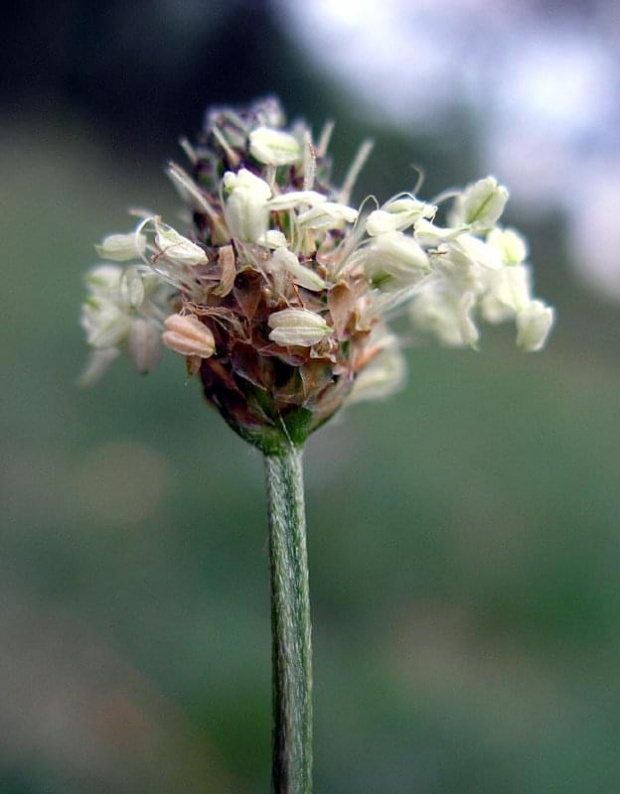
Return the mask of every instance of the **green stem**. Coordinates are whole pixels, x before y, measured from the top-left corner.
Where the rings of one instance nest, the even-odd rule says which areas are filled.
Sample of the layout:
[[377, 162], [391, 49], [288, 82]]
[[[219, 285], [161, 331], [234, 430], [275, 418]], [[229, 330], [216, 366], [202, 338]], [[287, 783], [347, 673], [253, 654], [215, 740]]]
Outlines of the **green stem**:
[[265, 456], [270, 541], [273, 690], [272, 794], [310, 794], [312, 789], [312, 698], [311, 632], [302, 463], [302, 451], [291, 444], [277, 454]]

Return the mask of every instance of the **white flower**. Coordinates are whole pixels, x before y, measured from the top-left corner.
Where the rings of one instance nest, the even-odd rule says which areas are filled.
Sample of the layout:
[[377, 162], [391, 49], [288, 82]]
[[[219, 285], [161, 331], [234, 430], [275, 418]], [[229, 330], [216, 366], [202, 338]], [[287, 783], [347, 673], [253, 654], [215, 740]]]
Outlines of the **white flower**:
[[479, 338], [479, 333], [472, 316], [476, 300], [474, 292], [457, 293], [435, 287], [423, 291], [416, 297], [411, 305], [411, 318], [415, 329], [422, 332], [432, 334], [444, 345], [454, 347], [470, 346], [475, 347]]
[[87, 274], [86, 282], [91, 294], [83, 304], [81, 312], [81, 324], [85, 331], [88, 344], [92, 347], [100, 349], [111, 347], [117, 347], [125, 342], [130, 326], [130, 319], [127, 306], [121, 293], [121, 284], [123, 276], [123, 269], [117, 265], [105, 265], [94, 268]]
[[419, 244], [411, 237], [399, 232], [389, 232], [373, 238], [368, 246], [360, 251], [360, 260], [363, 264], [364, 273], [368, 282], [379, 289], [386, 291], [396, 290], [416, 283], [429, 272], [429, 261], [427, 255]]
[[465, 225], [455, 228], [450, 227], [446, 228], [437, 226], [425, 218], [421, 218], [414, 224], [414, 236], [417, 242], [421, 245], [429, 248], [433, 248], [457, 238], [468, 231], [469, 227]]
[[285, 235], [278, 230], [267, 230], [257, 241], [258, 244], [270, 249], [273, 250], [280, 248], [287, 248], [287, 239]]
[[120, 355], [120, 351], [116, 348], [107, 348], [103, 349], [94, 349], [89, 356], [85, 366], [78, 379], [78, 384], [83, 387], [90, 387], [102, 377], [109, 368], [115, 359]]
[[487, 275], [487, 290], [481, 301], [482, 316], [489, 322], [496, 323], [510, 318], [523, 309], [531, 302], [531, 274], [529, 268], [523, 265], [514, 265], [504, 267]]
[[516, 317], [517, 337], [517, 346], [527, 352], [535, 352], [541, 350], [544, 346], [554, 321], [554, 310], [543, 302], [539, 300], [533, 300], [530, 304], [518, 313]]
[[350, 394], [346, 401], [350, 404], [368, 400], [383, 399], [397, 392], [404, 384], [406, 377], [406, 362], [399, 348], [397, 339], [391, 336], [385, 345], [375, 357], [370, 364], [365, 367], [356, 378]]
[[285, 274], [289, 275], [294, 283], [311, 291], [321, 291], [326, 288], [326, 284], [320, 276], [311, 269], [300, 264], [297, 257], [290, 251], [285, 248], [280, 248], [276, 250], [266, 266], [267, 271], [273, 274], [277, 287], [277, 291], [282, 295], [283, 289], [282, 279]]
[[161, 357], [160, 332], [159, 326], [154, 320], [141, 317], [136, 317], [131, 320], [127, 341], [127, 353], [137, 371], [142, 374], [150, 372], [158, 364]]
[[388, 232], [402, 230], [412, 225], [421, 218], [431, 218], [435, 215], [437, 207], [410, 197], [402, 197], [388, 202], [380, 209], [371, 212], [366, 221], [366, 231], [369, 235], [374, 236]]
[[458, 226], [462, 224], [467, 224], [479, 229], [487, 229], [493, 227], [503, 212], [509, 195], [507, 189], [503, 186], [499, 185], [494, 177], [490, 176], [469, 186], [457, 196], [450, 219], [452, 226]]
[[81, 385], [90, 385], [102, 376], [121, 350], [125, 351], [138, 372], [148, 372], [158, 363], [160, 355], [159, 324], [151, 312], [158, 313], [157, 302], [168, 300], [168, 290], [160, 291], [161, 281], [153, 274], [146, 279], [146, 291], [141, 274], [136, 266], [123, 270], [119, 265], [103, 265], [93, 269], [87, 276], [86, 281], [90, 294], [82, 306], [81, 323], [86, 333], [88, 344], [94, 349], [80, 378]]
[[469, 234], [463, 234], [449, 244], [452, 250], [458, 249], [468, 257], [472, 263], [487, 270], [498, 270], [502, 269], [503, 265], [501, 258], [497, 251], [482, 240]]
[[119, 304], [104, 298], [92, 297], [85, 302], [82, 307], [81, 324], [85, 331], [88, 344], [93, 347], [98, 348], [117, 347], [125, 342], [130, 326], [130, 319], [127, 313]]
[[452, 291], [464, 292], [471, 291], [481, 292], [484, 288], [488, 271], [500, 270], [503, 266], [499, 254], [479, 239], [469, 234], [462, 234], [450, 242], [441, 244], [431, 255], [431, 259], [438, 277], [442, 278]]
[[101, 244], [95, 246], [98, 254], [102, 259], [118, 262], [122, 262], [140, 259], [143, 255], [146, 249], [146, 239], [143, 234], [134, 232], [126, 234], [115, 234], [105, 237]]
[[224, 175], [223, 183], [224, 189], [228, 196], [225, 207], [226, 222], [232, 237], [243, 242], [256, 242], [267, 232], [269, 220], [268, 200], [271, 196], [271, 189], [267, 183], [246, 169], [241, 169], [238, 173], [228, 172]]
[[124, 272], [120, 282], [119, 288], [120, 298], [128, 307], [139, 308], [142, 304], [145, 298], [145, 293], [144, 278], [139, 271], [137, 267], [129, 267]]
[[503, 261], [507, 265], [514, 265], [521, 264], [527, 258], [528, 252], [527, 243], [525, 239], [513, 229], [506, 229], [494, 228], [488, 234], [486, 240], [488, 245], [498, 251]]
[[300, 161], [303, 153], [301, 144], [294, 136], [288, 133], [266, 127], [260, 127], [250, 133], [250, 153], [260, 162], [267, 165], [275, 166], [290, 165]]
[[297, 219], [298, 224], [302, 227], [315, 230], [324, 230], [341, 228], [344, 223], [354, 223], [357, 218], [358, 214], [357, 210], [346, 205], [334, 202], [326, 201], [315, 206], [300, 214]]
[[105, 264], [91, 269], [87, 274], [85, 278], [86, 285], [93, 294], [103, 296], [118, 296], [123, 275], [123, 269], [117, 265]]
[[269, 339], [280, 345], [295, 345], [309, 347], [319, 342], [328, 335], [332, 333], [331, 329], [320, 315], [305, 309], [286, 309], [271, 314], [268, 319], [268, 325], [272, 330], [269, 335]]
[[191, 267], [205, 263], [209, 260], [204, 250], [169, 226], [155, 220], [155, 243], [160, 252], [158, 256], [174, 266]]
[[270, 210], [275, 212], [284, 210], [295, 209], [300, 206], [305, 205], [312, 207], [327, 201], [326, 196], [313, 190], [305, 190], [303, 191], [290, 191], [279, 195], [271, 199], [268, 203]]
[[210, 358], [215, 351], [215, 341], [212, 333], [209, 328], [205, 325], [194, 315], [173, 314], [166, 318], [164, 325], [166, 330], [162, 335], [162, 341], [166, 347], [178, 353], [188, 356], [197, 356], [201, 358]]

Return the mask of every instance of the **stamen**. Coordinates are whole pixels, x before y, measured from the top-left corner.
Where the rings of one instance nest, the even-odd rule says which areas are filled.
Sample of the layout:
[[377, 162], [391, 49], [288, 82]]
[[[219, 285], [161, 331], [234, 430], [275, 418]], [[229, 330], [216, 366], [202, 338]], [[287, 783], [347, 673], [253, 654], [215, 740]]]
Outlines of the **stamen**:
[[309, 131], [307, 129], [304, 134], [304, 144], [303, 167], [304, 173], [303, 190], [310, 190], [313, 188], [316, 174], [316, 154], [314, 149]]
[[324, 125], [322, 129], [316, 149], [316, 153], [317, 157], [322, 157], [326, 154], [336, 122], [329, 120]]
[[343, 185], [338, 197], [339, 202], [345, 204], [349, 202], [351, 193], [356, 181], [374, 146], [374, 142], [370, 139], [366, 139], [359, 148], [353, 161], [350, 166], [345, 178]]

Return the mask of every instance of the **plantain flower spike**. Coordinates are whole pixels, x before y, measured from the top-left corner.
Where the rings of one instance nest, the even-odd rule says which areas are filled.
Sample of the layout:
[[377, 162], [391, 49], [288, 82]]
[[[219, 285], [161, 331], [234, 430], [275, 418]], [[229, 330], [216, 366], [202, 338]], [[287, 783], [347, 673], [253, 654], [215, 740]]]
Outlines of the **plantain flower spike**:
[[101, 261], [86, 277], [88, 296], [82, 308], [82, 323], [92, 353], [81, 380], [90, 385], [123, 353], [139, 372], [149, 372], [158, 362], [163, 346], [186, 359], [187, 372], [199, 379], [205, 396], [237, 433], [266, 452], [274, 452], [291, 442], [298, 445], [342, 407], [357, 401], [383, 398], [402, 387], [407, 366], [398, 337], [387, 327], [387, 320], [400, 312], [410, 315], [415, 343], [428, 336], [447, 346], [478, 347], [481, 321], [493, 324], [513, 320], [517, 345], [526, 352], [542, 350], [554, 321], [554, 310], [533, 295], [527, 243], [517, 231], [498, 225], [509, 195], [492, 175], [429, 203], [409, 192], [400, 193], [372, 211], [350, 205], [351, 188], [372, 146], [364, 142], [341, 186], [333, 183], [328, 145], [332, 124], [314, 141], [310, 129], [300, 121], [288, 128], [280, 103], [271, 97], [241, 109], [223, 108], [210, 111], [195, 145], [184, 142], [190, 166], [169, 165], [167, 171], [193, 223], [179, 232], [157, 216], [141, 213], [133, 231], [106, 236], [96, 250]]

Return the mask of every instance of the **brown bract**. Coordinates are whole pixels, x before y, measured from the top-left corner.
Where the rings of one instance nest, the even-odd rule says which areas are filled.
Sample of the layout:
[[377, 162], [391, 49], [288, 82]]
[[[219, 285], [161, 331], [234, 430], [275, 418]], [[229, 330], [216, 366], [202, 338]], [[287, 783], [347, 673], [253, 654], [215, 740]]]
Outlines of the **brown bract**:
[[[188, 360], [190, 374], [199, 374], [207, 400], [217, 408], [231, 426], [245, 437], [251, 436], [256, 444], [265, 434], [269, 439], [273, 433], [299, 443], [341, 407], [351, 389], [357, 370], [372, 357], [370, 333], [375, 322], [361, 317], [366, 285], [361, 275], [346, 275], [319, 293], [301, 288], [288, 277], [283, 293], [276, 292], [273, 276], [259, 265], [269, 260], [269, 252], [254, 246], [249, 258], [247, 246], [240, 252], [233, 243], [210, 252], [210, 262], [196, 278], [199, 288], [189, 297], [183, 295], [183, 311], [200, 319], [211, 331], [215, 340], [215, 354], [203, 359], [192, 357]], [[268, 317], [275, 312], [291, 308], [306, 309], [319, 315], [333, 331], [312, 347], [276, 344], [269, 337]], [[303, 263], [317, 272], [325, 270], [311, 258]], [[204, 297], [196, 299], [201, 290]]]

